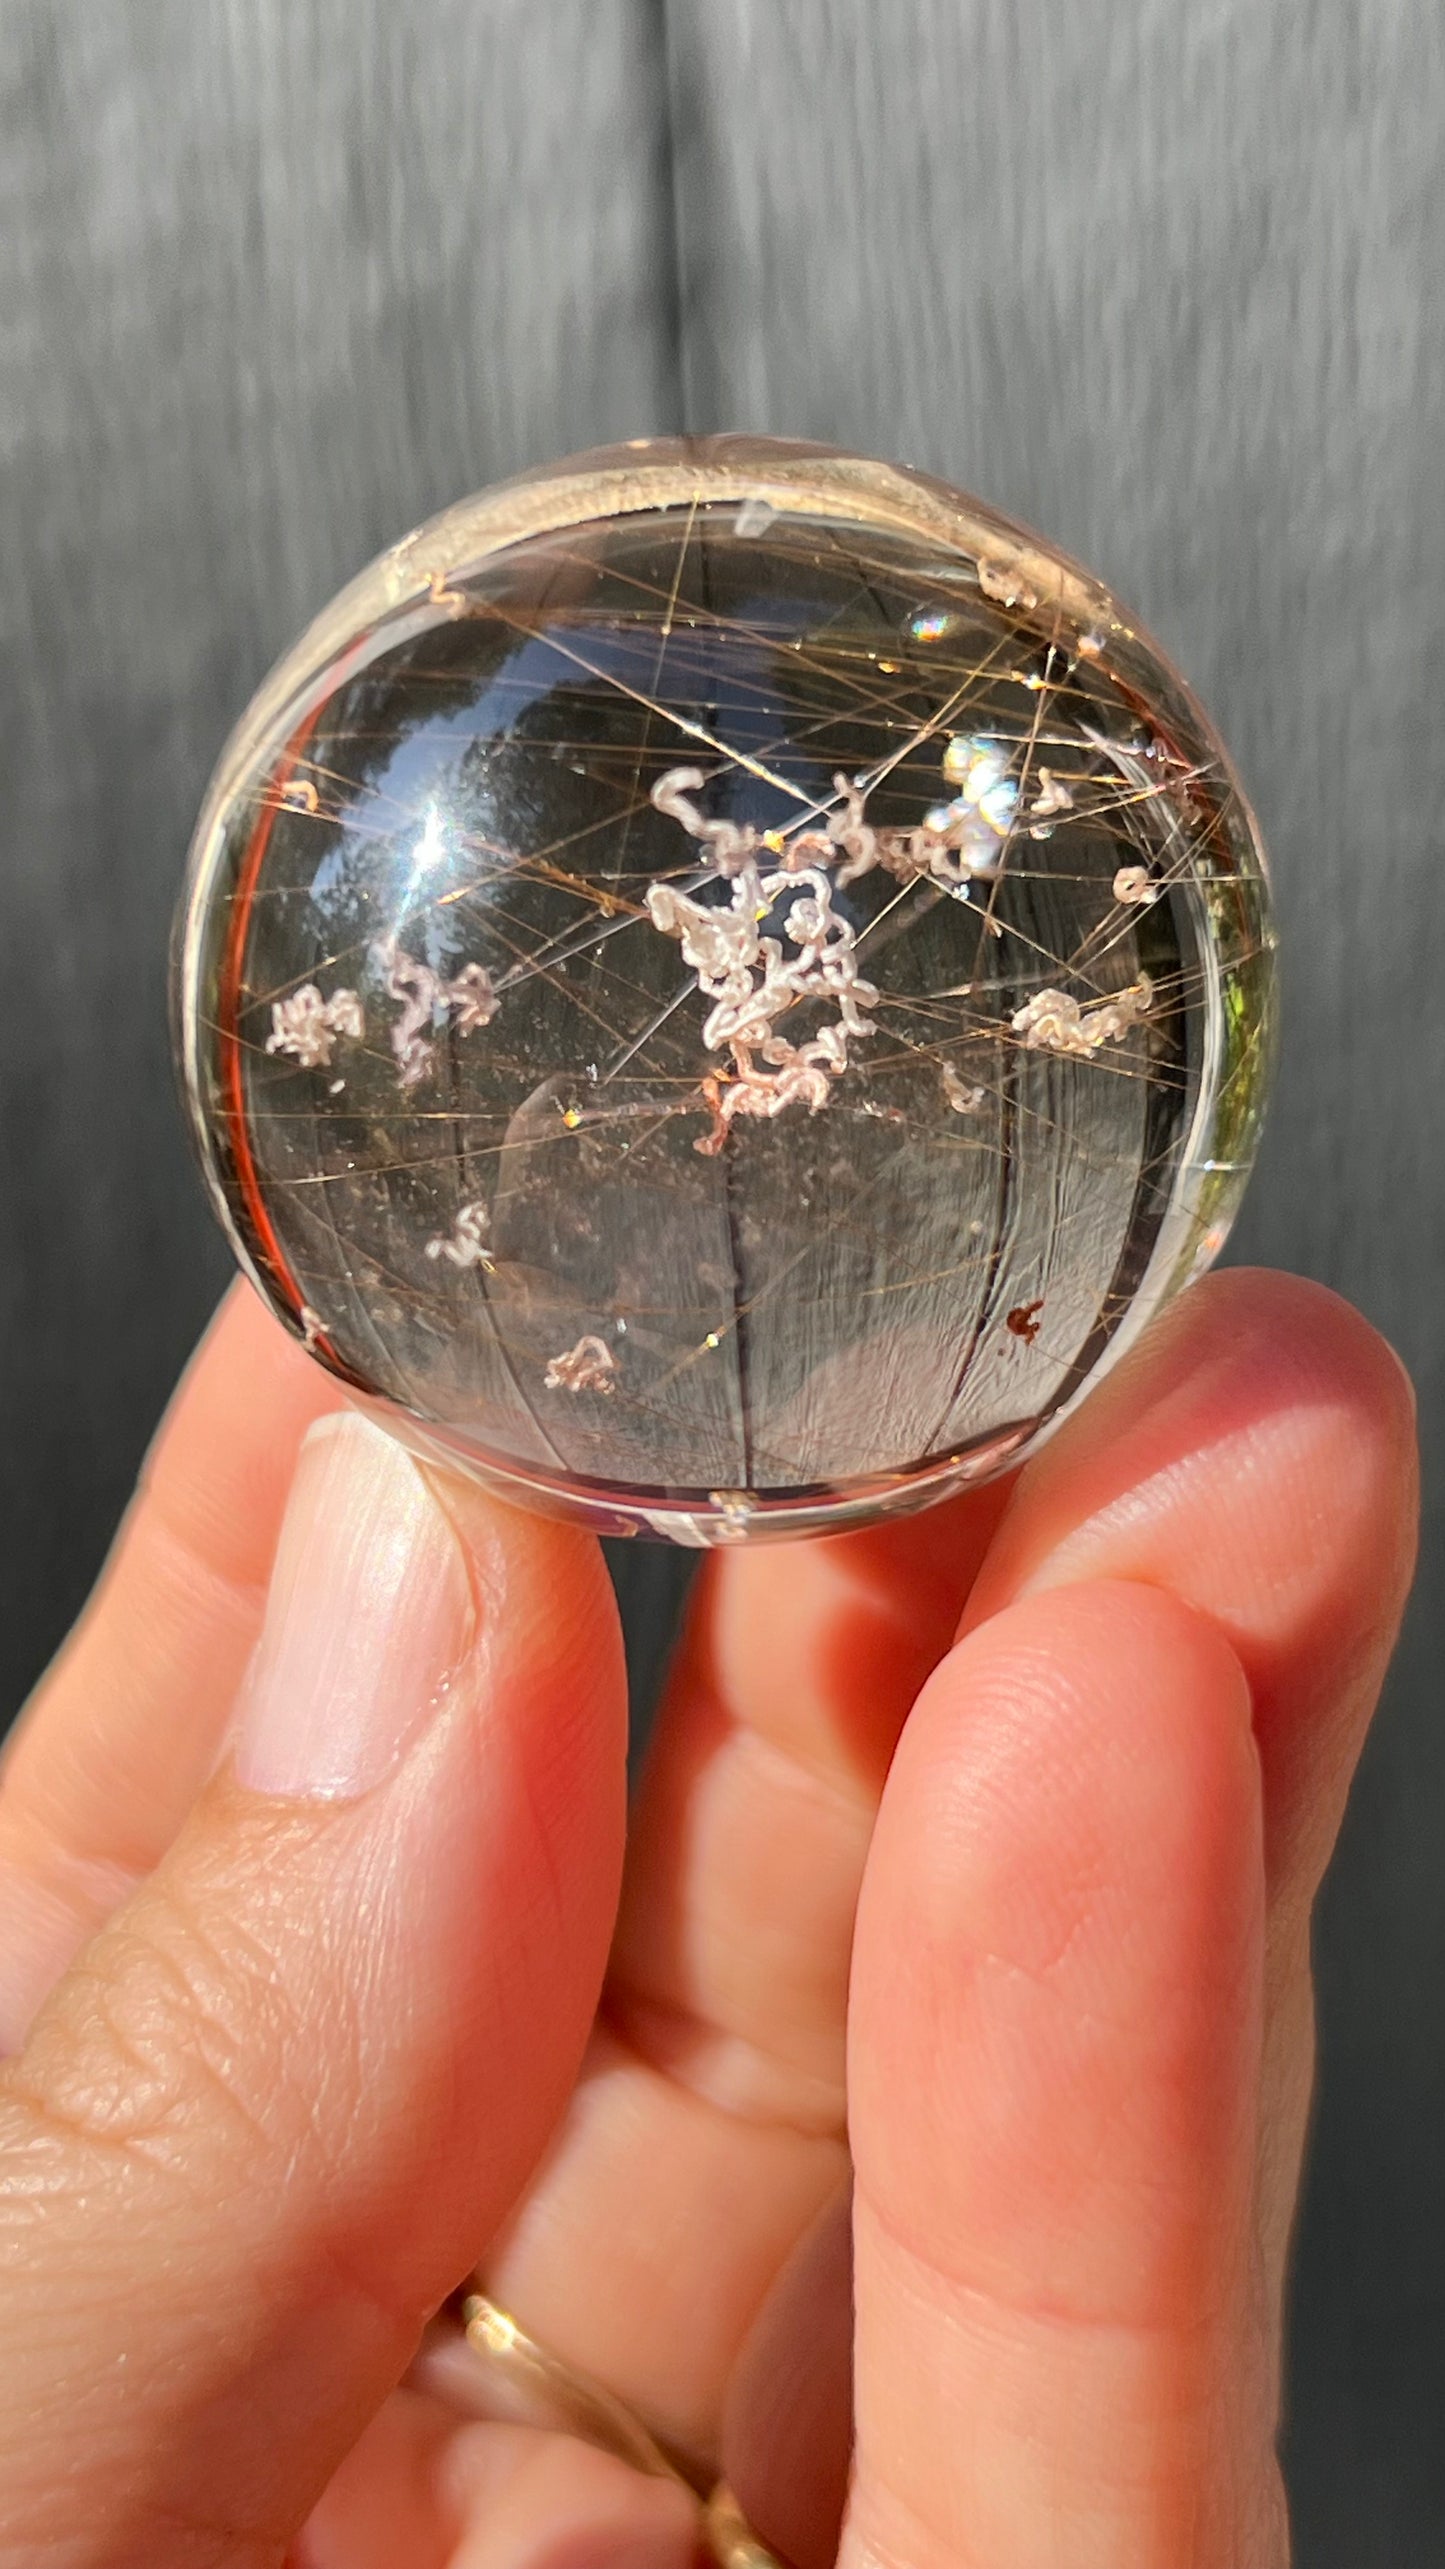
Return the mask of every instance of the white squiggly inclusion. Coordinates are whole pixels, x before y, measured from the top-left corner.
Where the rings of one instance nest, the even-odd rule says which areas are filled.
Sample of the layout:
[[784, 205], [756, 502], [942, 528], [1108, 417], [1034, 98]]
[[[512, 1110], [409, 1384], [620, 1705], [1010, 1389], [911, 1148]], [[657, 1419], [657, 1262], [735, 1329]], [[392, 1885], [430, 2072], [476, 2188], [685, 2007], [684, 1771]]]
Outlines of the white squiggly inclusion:
[[267, 1055], [290, 1054], [303, 1069], [329, 1068], [336, 1038], [342, 1036], [359, 1041], [364, 1038], [364, 1015], [358, 995], [353, 989], [340, 989], [324, 1002], [317, 986], [308, 982], [272, 1005], [272, 1031], [264, 1043]]
[[574, 1347], [553, 1357], [548, 1363], [544, 1376], [544, 1388], [551, 1390], [564, 1389], [574, 1394], [590, 1391], [610, 1396], [615, 1391], [618, 1368], [615, 1357], [600, 1336], [589, 1334], [579, 1339]]
[[[737, 1116], [775, 1117], [796, 1102], [817, 1113], [850, 1063], [850, 1046], [873, 1035], [879, 993], [859, 969], [856, 928], [834, 906], [834, 893], [878, 867], [903, 884], [927, 878], [965, 900], [975, 879], [994, 874], [1015, 816], [1018, 790], [998, 746], [980, 738], [950, 740], [942, 761], [946, 780], [959, 788], [954, 801], [930, 811], [917, 829], [877, 828], [867, 819], [865, 790], [841, 773], [834, 780], [839, 803], [814, 827], [793, 838], [702, 814], [693, 798], [707, 783], [701, 769], [670, 769], [653, 786], [652, 802], [702, 847], [711, 872], [730, 886], [728, 901], [704, 900], [662, 882], [649, 887], [645, 906], [656, 929], [676, 939], [699, 990], [713, 1002], [702, 1032], [708, 1052], [729, 1055], [728, 1075], [708, 1074], [702, 1084], [714, 1125], [695, 1146], [702, 1153], [718, 1152]], [[829, 1002], [836, 1011], [805, 1042], [793, 1043], [778, 1027], [785, 1013], [804, 1000]]]
[[430, 1033], [438, 1019], [447, 1019], [463, 1035], [490, 1023], [500, 1003], [490, 973], [477, 962], [467, 962], [448, 980], [402, 949], [394, 932], [374, 944], [371, 960], [383, 978], [387, 994], [401, 1004], [401, 1013], [391, 1028], [391, 1044], [398, 1066], [398, 1080], [403, 1090], [418, 1086], [435, 1064], [435, 1047]]
[[451, 1234], [433, 1236], [425, 1243], [425, 1253], [430, 1260], [444, 1259], [460, 1270], [479, 1268], [486, 1273], [494, 1272], [495, 1262], [487, 1242], [489, 1215], [485, 1202], [477, 1201], [460, 1206], [457, 1212]]
[[1149, 976], [1141, 972], [1134, 984], [1118, 994], [1085, 1007], [1075, 996], [1052, 987], [1041, 990], [1011, 1017], [1012, 1030], [1022, 1038], [1025, 1049], [1050, 1051], [1067, 1058], [1089, 1059], [1105, 1045], [1118, 1043], [1148, 1014], [1153, 1002], [1153, 985]]

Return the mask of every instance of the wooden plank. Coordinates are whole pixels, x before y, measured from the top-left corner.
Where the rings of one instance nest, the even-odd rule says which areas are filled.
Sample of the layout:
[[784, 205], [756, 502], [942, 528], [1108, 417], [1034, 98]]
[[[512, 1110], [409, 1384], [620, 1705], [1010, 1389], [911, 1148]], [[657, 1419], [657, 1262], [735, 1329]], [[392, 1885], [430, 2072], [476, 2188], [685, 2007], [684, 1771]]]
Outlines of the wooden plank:
[[[1421, 1388], [1427, 1446], [1439, 1457], [1445, 1400], [1445, 1191], [1439, 1183], [1439, 959], [1445, 948], [1445, 731], [1432, 706], [1445, 568], [1439, 451], [1445, 396], [1445, 194], [1437, 184], [1445, 101], [1445, 23], [1434, 0], [1134, 0], [1107, 9], [1036, 0], [897, 0], [869, 9], [821, 0], [670, 0], [689, 422], [810, 435], [926, 465], [1049, 532], [1118, 585], [1198, 685], [1239, 758], [1274, 852], [1285, 946], [1287, 1044], [1269, 1138], [1238, 1248], [1326, 1279], [1359, 1301], [1405, 1351]], [[1424, 1580], [1323, 1914], [1323, 2095], [1296, 2299], [1290, 2454], [1303, 2569], [1436, 2559], [1445, 2545], [1445, 2221], [1437, 2175], [1445, 2092], [1437, 1991], [1445, 1944], [1445, 1733], [1437, 1716], [1445, 1583]], [[1436, 1460], [1428, 1499], [1427, 1560], [1438, 1559], [1444, 1493]]]
[[202, 1204], [172, 1098], [163, 978], [169, 915], [196, 801], [222, 737], [274, 654], [379, 544], [470, 487], [574, 448], [677, 422], [656, 27], [647, 0], [431, 0], [419, 11], [376, 0], [250, 0], [199, 8], [190, 0], [9, 0], [0, 14], [0, 475], [0, 808], [4, 814], [4, 1330], [0, 1505], [10, 1601], [0, 1641], [1, 1701], [13, 1706], [88, 1587], [164, 1394], [229, 1266]]

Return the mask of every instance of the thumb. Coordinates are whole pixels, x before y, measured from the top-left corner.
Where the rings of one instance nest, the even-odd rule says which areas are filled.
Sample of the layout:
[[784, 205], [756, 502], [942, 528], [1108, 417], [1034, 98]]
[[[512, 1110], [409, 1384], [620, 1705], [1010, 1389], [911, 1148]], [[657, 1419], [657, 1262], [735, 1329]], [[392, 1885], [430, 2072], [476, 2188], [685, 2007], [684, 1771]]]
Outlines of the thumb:
[[63, 1980], [0, 2083], [0, 2321], [9, 2355], [0, 2392], [0, 2559], [173, 2568], [275, 2560], [410, 2355], [424, 2318], [473, 2262], [523, 2184], [573, 2080], [598, 1992], [616, 1897], [623, 1828], [624, 1683], [612, 1600], [596, 1546], [420, 1468], [384, 1433], [348, 1411], [318, 1423], [304, 1445], [276, 1559], [263, 1635], [239, 1704], [232, 1752], [160, 1868]]

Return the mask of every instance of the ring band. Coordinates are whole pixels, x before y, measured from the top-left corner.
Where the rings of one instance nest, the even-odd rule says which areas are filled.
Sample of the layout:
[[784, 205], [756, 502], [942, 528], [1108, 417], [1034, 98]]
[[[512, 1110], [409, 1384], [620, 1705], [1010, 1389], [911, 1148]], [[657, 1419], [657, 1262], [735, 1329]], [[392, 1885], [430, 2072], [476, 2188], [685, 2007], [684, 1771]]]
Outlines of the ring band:
[[[703, 2533], [712, 2559], [723, 2569], [783, 2569], [776, 2556], [756, 2536], [724, 2481], [708, 2489], [678, 2456], [671, 2455], [630, 2408], [606, 2388], [531, 2337], [513, 2316], [480, 2291], [470, 2290], [460, 2304], [460, 2333], [473, 2359], [467, 2404], [469, 2413], [571, 2435], [618, 2458], [639, 2473], [680, 2484], [701, 2507]], [[428, 2380], [427, 2387], [446, 2397], [441, 2385]]]
[[608, 2390], [531, 2338], [514, 2318], [479, 2291], [470, 2292], [461, 2305], [463, 2332], [501, 2406], [518, 2422], [549, 2425], [611, 2453], [645, 2475], [679, 2480], [700, 2495], [684, 2470], [667, 2454], [634, 2413]]
[[782, 2569], [777, 2556], [766, 2547], [752, 2530], [726, 2482], [719, 2481], [704, 2508], [704, 2531], [710, 2552], [719, 2569]]

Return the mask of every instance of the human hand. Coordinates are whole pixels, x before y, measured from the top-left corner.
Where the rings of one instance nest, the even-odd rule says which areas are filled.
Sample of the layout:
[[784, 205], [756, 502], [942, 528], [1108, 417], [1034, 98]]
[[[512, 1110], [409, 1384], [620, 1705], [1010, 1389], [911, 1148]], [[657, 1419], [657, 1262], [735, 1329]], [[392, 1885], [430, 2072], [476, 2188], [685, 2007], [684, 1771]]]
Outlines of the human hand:
[[1288, 2548], [1273, 2445], [1283, 2273], [1310, 2083], [1309, 1915], [1409, 1582], [1414, 1508], [1412, 1405], [1389, 1351], [1332, 1296], [1275, 1275], [1229, 1273], [1195, 1287], [1017, 1483], [871, 1533], [712, 1557], [704, 1568], [623, 1860], [625, 1705], [616, 1618], [596, 1545], [411, 1463], [238, 1291], [187, 1377], [101, 1586], [11, 1745], [0, 1822], [0, 2564], [76, 2569], [549, 2569], [690, 2559], [696, 2522], [685, 2490], [558, 2433], [461, 2417], [467, 2349], [417, 2345], [426, 2318], [479, 2259], [488, 2292], [706, 2473], [724, 2464], [756, 2526], [803, 2569], [833, 2557], [847, 2455], [849, 2146], [855, 2167], [856, 2439], [843, 2559], [921, 2569], [1279, 2569]]

